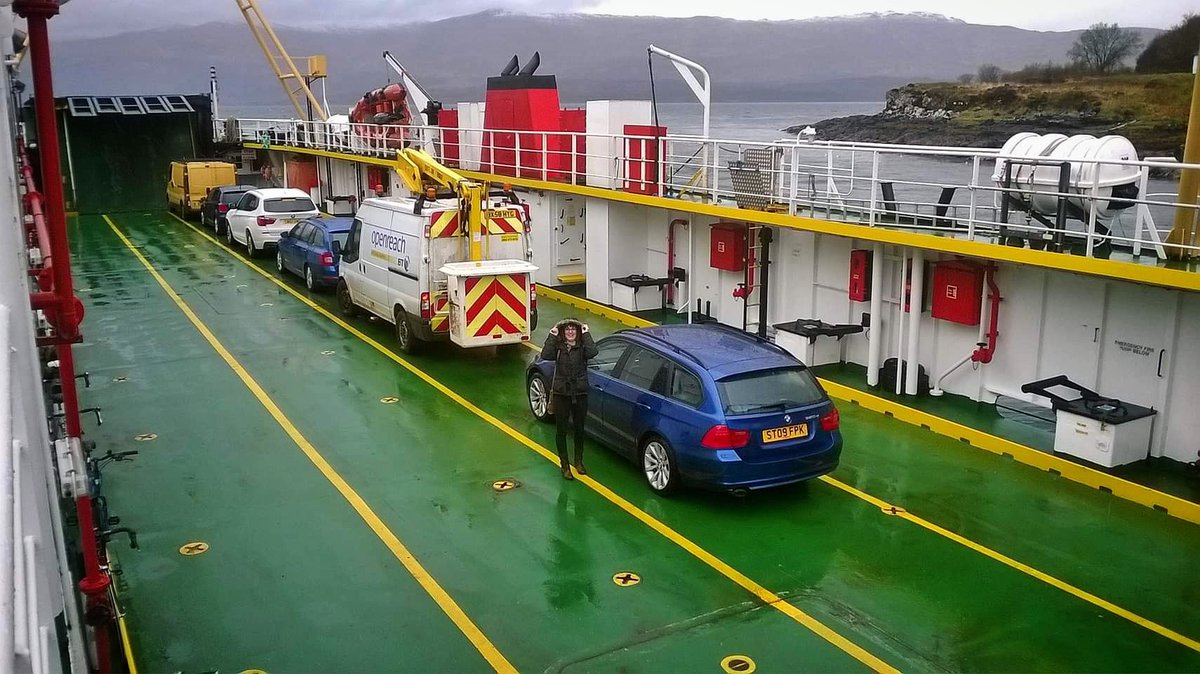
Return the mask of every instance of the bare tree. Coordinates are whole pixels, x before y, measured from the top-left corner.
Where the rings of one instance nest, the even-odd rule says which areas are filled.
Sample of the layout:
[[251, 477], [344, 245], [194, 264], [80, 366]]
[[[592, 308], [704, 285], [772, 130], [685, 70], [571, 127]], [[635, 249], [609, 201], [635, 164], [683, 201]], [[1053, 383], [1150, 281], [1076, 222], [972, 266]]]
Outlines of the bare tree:
[[985, 64], [978, 67], [977, 78], [980, 83], [993, 83], [998, 82], [1002, 71], [999, 67], [993, 64]]
[[1111, 72], [1141, 47], [1142, 39], [1136, 32], [1120, 28], [1118, 24], [1097, 23], [1084, 30], [1067, 54], [1075, 63], [1102, 74]]
[[974, 81], [975, 75], [968, 73], [964, 73], [957, 78], [958, 82], [965, 85], [970, 84]]

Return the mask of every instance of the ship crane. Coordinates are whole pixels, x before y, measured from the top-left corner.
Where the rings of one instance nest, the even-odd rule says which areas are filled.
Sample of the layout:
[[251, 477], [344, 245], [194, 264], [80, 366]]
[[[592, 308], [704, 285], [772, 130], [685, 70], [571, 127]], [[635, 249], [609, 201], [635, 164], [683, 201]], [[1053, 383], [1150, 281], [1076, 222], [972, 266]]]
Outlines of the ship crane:
[[[314, 114], [322, 121], [327, 119], [326, 111], [314, 94], [310, 85], [313, 81], [327, 76], [326, 56], [317, 55], [293, 59], [285, 49], [256, 0], [235, 0], [254, 37], [294, 108], [299, 118], [312, 121]], [[296, 64], [298, 60], [305, 67], [301, 68]], [[305, 110], [305, 101], [310, 109]]]

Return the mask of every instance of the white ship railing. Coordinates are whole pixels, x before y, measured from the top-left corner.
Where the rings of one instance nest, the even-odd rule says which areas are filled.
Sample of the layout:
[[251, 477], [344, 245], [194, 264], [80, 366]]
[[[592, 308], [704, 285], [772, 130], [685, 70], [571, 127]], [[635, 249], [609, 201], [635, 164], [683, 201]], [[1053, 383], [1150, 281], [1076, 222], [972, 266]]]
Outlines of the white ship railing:
[[[1104, 205], [1109, 199], [1100, 183], [1076, 184], [1068, 193], [1039, 187], [1040, 197], [1073, 201], [1078, 208], [1062, 229], [1046, 226], [1018, 207], [1003, 208], [1004, 195], [1029, 196], [1021, 186], [999, 186], [991, 176], [998, 160], [1029, 161], [1028, 157], [1002, 155], [995, 149], [823, 141], [799, 137], [769, 143], [669, 134], [660, 137], [569, 132], [530, 132], [445, 128], [429, 150], [450, 167], [657, 195], [687, 200], [772, 210], [794, 215], [866, 226], [908, 230], [957, 239], [1064, 249], [1089, 256], [1108, 256], [1113, 249], [1136, 256], [1166, 257], [1165, 238], [1178, 214], [1195, 225], [1200, 216], [1200, 204], [1177, 204], [1175, 179], [1152, 179], [1155, 171], [1200, 170], [1200, 166], [1165, 161], [1118, 161], [1072, 160], [1072, 166], [1093, 165], [1097, 182], [1101, 166], [1133, 166], [1137, 172], [1138, 195], [1120, 199], [1128, 207], [1105, 216]], [[382, 158], [392, 157], [408, 138], [418, 138], [418, 127], [312, 122], [281, 119], [235, 119], [222, 124], [228, 137], [271, 146], [284, 145]], [[759, 187], [749, 186], [737, 176], [751, 156], [768, 161], [756, 163]], [[657, 147], [659, 161], [644, 159]], [[1200, 253], [1200, 246], [1179, 246], [1183, 250]], [[1056, 167], [1062, 161], [1045, 159]]]

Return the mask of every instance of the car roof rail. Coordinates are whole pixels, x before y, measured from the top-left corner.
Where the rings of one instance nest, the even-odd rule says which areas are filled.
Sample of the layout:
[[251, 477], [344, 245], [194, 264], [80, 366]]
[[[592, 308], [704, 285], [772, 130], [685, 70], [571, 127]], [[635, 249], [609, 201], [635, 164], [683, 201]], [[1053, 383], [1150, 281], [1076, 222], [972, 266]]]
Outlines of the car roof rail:
[[[650, 332], [634, 329], [623, 329], [613, 334], [629, 333], [639, 335], [666, 346], [672, 351], [685, 357], [696, 365], [702, 366], [700, 360], [694, 355], [671, 342]], [[650, 326], [653, 327], [667, 327], [665, 326]]]

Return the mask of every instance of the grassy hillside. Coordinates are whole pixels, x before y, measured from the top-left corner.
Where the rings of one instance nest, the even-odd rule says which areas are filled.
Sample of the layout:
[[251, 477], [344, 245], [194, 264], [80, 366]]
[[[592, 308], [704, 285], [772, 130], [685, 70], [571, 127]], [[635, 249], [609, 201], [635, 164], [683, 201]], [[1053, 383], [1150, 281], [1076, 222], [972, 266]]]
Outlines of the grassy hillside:
[[856, 127], [862, 140], [999, 147], [1010, 135], [1021, 131], [1125, 135], [1143, 155], [1180, 154], [1185, 137], [1193, 77], [1189, 74], [1128, 75], [1091, 77], [1046, 84], [981, 84], [933, 83], [911, 84], [888, 92], [885, 112], [870, 118], [859, 118], [853, 126], [834, 119], [817, 126], [822, 138], [850, 138]]

